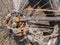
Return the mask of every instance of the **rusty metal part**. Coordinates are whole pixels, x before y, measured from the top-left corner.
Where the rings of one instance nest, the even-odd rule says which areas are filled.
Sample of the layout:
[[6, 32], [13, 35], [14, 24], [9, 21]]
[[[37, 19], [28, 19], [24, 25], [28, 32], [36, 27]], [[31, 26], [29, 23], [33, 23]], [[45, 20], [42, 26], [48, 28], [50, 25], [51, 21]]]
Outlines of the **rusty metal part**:
[[13, 28], [7, 25], [6, 25], [8, 29], [10, 29], [18, 36], [26, 36], [28, 31], [28, 27], [23, 27], [17, 28]]
[[20, 21], [18, 17], [14, 17], [13, 21], [14, 19], [14, 22], [19, 22]]
[[26, 36], [28, 32], [28, 27], [25, 27], [20, 30], [22, 31], [18, 33], [17, 36]]
[[[11, 16], [9, 16], [7, 15], [5, 19], [4, 22], [7, 27], [7, 28], [11, 29], [13, 31], [13, 33], [15, 33], [17, 36], [24, 36], [27, 35], [28, 27], [26, 25], [27, 24], [27, 21], [20, 21], [20, 18], [24, 18], [24, 16], [23, 15], [19, 17], [20, 14], [19, 12], [15, 12], [15, 13], [13, 12], [13, 13], [11, 13]], [[11, 21], [10, 21], [10, 18], [11, 18]], [[17, 14], [19, 15], [17, 16]], [[6, 22], [8, 22], [7, 24]], [[13, 17], [12, 16], [13, 16]], [[16, 17], [17, 16], [17, 17]], [[11, 17], [12, 17], [12, 18]], [[15, 25], [16, 24], [16, 25]], [[15, 27], [14, 27], [15, 26]]]

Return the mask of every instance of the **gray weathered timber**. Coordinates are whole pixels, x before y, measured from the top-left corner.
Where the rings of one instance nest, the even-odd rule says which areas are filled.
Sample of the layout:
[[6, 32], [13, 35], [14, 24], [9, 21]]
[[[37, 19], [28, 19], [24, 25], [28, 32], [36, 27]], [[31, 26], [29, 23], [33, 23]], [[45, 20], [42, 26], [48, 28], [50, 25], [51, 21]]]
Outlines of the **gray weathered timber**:
[[36, 20], [41, 21], [60, 21], [60, 17], [47, 17], [37, 18], [33, 18], [30, 17], [26, 18], [20, 19], [20, 21], [32, 21]]

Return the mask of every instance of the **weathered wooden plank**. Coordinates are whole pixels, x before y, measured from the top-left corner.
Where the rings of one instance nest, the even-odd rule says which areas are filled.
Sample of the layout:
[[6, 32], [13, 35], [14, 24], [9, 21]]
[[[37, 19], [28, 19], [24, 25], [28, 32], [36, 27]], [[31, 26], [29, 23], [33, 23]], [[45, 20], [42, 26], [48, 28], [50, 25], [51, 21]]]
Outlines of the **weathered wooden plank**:
[[31, 11], [33, 10], [37, 11], [35, 10], [40, 11], [44, 11], [51, 12], [55, 12], [60, 13], [60, 10], [56, 10], [52, 9], [54, 10], [46, 9], [39, 9], [27, 8], [29, 9], [25, 9], [25, 11]]
[[29, 17], [27, 18], [20, 19], [20, 21], [31, 21], [32, 19], [32, 21], [36, 20], [41, 21], [60, 21], [60, 17], [48, 17], [36, 18], [38, 17], [34, 18]]

